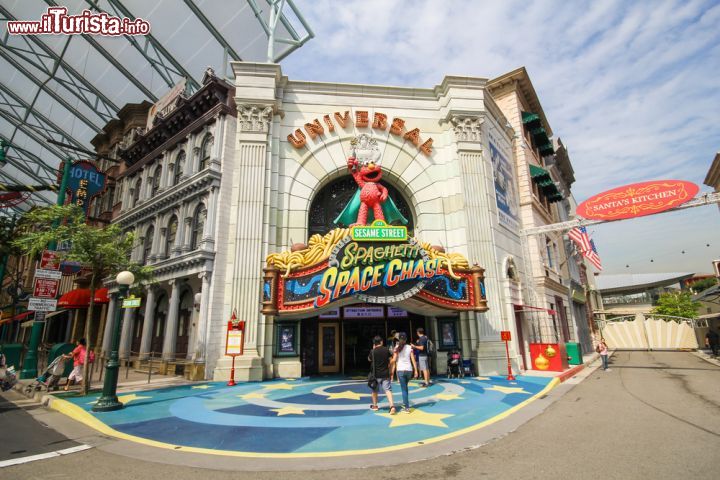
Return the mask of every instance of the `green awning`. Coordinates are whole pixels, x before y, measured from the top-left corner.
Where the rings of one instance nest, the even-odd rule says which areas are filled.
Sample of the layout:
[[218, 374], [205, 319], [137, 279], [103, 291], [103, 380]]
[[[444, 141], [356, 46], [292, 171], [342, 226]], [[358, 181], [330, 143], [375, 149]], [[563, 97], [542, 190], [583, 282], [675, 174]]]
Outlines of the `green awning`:
[[562, 195], [558, 189], [556, 184], [552, 179], [549, 172], [540, 166], [530, 164], [529, 167], [531, 178], [536, 183], [550, 203], [554, 203], [563, 199]]
[[540, 118], [537, 114], [529, 112], [522, 112], [521, 111], [523, 124], [535, 123], [539, 123], [540, 122]]

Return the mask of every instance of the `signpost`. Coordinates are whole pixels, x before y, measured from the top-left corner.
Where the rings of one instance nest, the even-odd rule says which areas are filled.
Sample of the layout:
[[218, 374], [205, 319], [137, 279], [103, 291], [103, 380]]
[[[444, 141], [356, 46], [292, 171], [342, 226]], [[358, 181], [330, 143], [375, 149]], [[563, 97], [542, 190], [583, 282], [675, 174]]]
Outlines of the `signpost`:
[[34, 281], [33, 297], [48, 298], [54, 299], [57, 295], [58, 290], [59, 282], [58, 280], [38, 278], [36, 277]]
[[52, 298], [42, 298], [30, 297], [28, 304], [28, 310], [39, 312], [49, 312], [57, 310], [57, 299]]
[[509, 354], [509, 348], [508, 344], [511, 340], [511, 331], [501, 331], [501, 340], [505, 342], [506, 348], [506, 352], [508, 372], [507, 378], [508, 382], [516, 379], [512, 372], [511, 362]]
[[234, 310], [231, 319], [228, 321], [226, 343], [226, 355], [232, 357], [232, 363], [230, 379], [227, 385], [232, 386], [236, 385], [234, 378], [235, 368], [235, 357], [243, 354], [244, 348], [244, 338], [245, 322], [243, 321], [238, 322], [235, 311]]

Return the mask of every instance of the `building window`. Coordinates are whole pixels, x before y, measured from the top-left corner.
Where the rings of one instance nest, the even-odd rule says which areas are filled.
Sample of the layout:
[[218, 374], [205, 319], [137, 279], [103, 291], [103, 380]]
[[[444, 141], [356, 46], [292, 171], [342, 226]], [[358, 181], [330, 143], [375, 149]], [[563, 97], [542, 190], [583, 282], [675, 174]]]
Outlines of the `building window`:
[[196, 209], [193, 218], [192, 227], [191, 246], [191, 250], [195, 250], [199, 248], [202, 237], [207, 214], [207, 210], [204, 204], [200, 204]]
[[547, 263], [548, 267], [553, 268], [555, 264], [554, 259], [554, 249], [552, 241], [550, 239], [546, 237], [545, 242], [546, 240], [546, 253]]
[[174, 166], [173, 185], [177, 185], [181, 180], [184, 172], [186, 155], [183, 149], [178, 155]]
[[158, 166], [155, 171], [155, 174], [152, 181], [151, 196], [155, 195], [159, 192], [161, 184], [162, 171], [162, 167]]
[[178, 219], [174, 214], [168, 225], [166, 236], [166, 247], [165, 252], [167, 257], [170, 257], [174, 243], [175, 243], [178, 226]]
[[153, 239], [154, 235], [154, 227], [150, 226], [147, 230], [145, 236], [143, 247], [143, 252], [142, 263], [147, 264], [151, 255]]
[[132, 199], [132, 203], [129, 208], [135, 207], [137, 205], [140, 198], [142, 185], [142, 179], [138, 179], [134, 189]]
[[200, 157], [198, 170], [201, 171], [207, 168], [210, 159], [211, 151], [213, 144], [214, 140], [213, 136], [208, 134], [203, 140], [200, 151]]

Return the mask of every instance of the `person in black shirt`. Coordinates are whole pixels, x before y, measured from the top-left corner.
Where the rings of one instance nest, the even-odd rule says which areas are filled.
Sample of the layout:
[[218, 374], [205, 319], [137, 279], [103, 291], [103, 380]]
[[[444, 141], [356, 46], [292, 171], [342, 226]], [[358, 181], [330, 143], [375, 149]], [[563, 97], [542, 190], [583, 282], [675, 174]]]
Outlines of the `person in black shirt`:
[[367, 360], [371, 362], [371, 368], [377, 381], [377, 387], [372, 390], [372, 403], [370, 408], [376, 412], [378, 409], [378, 391], [381, 385], [390, 405], [390, 414], [392, 415], [396, 413], [392, 394], [391, 373], [393, 365], [392, 359], [393, 353], [383, 345], [383, 339], [379, 336], [375, 336], [373, 340], [373, 347]]

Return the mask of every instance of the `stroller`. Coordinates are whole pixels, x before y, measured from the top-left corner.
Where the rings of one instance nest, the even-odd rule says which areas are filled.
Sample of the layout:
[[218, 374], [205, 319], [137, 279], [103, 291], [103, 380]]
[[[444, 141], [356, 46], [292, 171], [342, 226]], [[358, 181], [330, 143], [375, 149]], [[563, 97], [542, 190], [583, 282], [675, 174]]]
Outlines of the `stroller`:
[[461, 368], [463, 361], [461, 352], [457, 349], [454, 349], [448, 352], [447, 361], [447, 378], [461, 378], [463, 375], [463, 369]]
[[5, 356], [0, 352], [0, 391], [6, 391], [11, 389], [17, 382], [16, 374], [14, 366], [6, 366], [5, 360]]
[[41, 390], [45, 387], [49, 392], [51, 389], [58, 390], [59, 386], [58, 384], [64, 372], [66, 359], [63, 355], [59, 355], [53, 360], [39, 377], [32, 383], [28, 385], [25, 389], [27, 393]]

